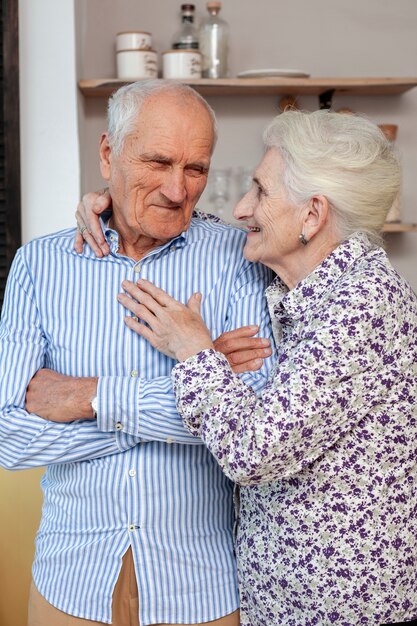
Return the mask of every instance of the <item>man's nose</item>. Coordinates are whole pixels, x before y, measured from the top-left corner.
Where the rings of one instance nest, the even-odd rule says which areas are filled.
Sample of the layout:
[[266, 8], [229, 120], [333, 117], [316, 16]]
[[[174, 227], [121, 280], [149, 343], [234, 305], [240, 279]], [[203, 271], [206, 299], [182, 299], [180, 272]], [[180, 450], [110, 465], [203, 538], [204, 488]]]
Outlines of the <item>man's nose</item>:
[[167, 175], [161, 187], [161, 191], [163, 195], [173, 203], [178, 204], [182, 203], [186, 196], [187, 192], [185, 184], [185, 176], [183, 170], [171, 170]]

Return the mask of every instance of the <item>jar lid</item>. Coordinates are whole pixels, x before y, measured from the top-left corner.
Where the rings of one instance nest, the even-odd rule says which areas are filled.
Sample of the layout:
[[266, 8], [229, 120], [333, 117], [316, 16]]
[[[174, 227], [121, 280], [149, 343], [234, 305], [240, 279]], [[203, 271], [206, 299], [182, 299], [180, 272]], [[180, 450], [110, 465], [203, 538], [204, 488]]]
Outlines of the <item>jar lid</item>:
[[151, 35], [153, 34], [147, 31], [123, 31], [117, 33], [116, 36], [120, 35], [129, 34], [138, 34]]
[[157, 51], [152, 49], [138, 48], [129, 48], [127, 49], [121, 49], [116, 51], [116, 54], [128, 52], [133, 52], [152, 53], [157, 53]]
[[201, 56], [201, 52], [197, 49], [171, 49], [169, 50], [164, 51], [160, 54], [165, 55], [163, 54], [177, 53], [175, 54], [184, 53], [190, 53], [197, 54]]

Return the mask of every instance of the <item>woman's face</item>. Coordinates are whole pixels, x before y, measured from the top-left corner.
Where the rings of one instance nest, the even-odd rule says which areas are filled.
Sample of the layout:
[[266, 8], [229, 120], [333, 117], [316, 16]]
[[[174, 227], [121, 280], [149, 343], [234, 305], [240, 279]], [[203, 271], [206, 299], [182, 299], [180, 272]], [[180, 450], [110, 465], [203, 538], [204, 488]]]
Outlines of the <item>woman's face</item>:
[[247, 259], [254, 262], [260, 262], [274, 270], [277, 274], [281, 275], [280, 269], [287, 266], [300, 249], [299, 237], [302, 227], [301, 210], [289, 200], [283, 184], [283, 172], [284, 166], [282, 158], [276, 149], [270, 148], [255, 171], [252, 187], [236, 206], [233, 214], [236, 219], [247, 221], [248, 229], [247, 240], [244, 250], [244, 254]]

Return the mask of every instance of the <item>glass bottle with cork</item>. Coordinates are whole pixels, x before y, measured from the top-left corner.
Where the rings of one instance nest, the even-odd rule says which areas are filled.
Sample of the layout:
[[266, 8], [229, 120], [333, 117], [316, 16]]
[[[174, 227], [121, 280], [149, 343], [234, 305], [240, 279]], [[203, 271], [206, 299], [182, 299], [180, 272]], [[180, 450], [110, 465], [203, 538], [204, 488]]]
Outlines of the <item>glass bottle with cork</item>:
[[202, 76], [210, 78], [219, 78], [226, 77], [228, 73], [228, 53], [229, 27], [226, 21], [219, 17], [219, 13], [221, 9], [221, 2], [207, 2], [208, 17], [201, 22], [199, 33], [200, 50], [202, 54]]
[[181, 29], [175, 33], [173, 38], [172, 45], [172, 49], [199, 49], [198, 32], [194, 23], [195, 13], [195, 5], [191, 4], [181, 4]]

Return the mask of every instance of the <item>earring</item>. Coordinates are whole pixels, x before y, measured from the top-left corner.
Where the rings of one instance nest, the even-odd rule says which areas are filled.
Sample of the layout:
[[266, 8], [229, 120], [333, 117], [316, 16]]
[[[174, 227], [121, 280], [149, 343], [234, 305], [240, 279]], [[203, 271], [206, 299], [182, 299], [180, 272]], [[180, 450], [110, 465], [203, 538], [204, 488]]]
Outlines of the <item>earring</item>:
[[304, 246], [308, 244], [308, 241], [303, 233], [302, 232], [299, 236], [299, 239], [300, 241]]

